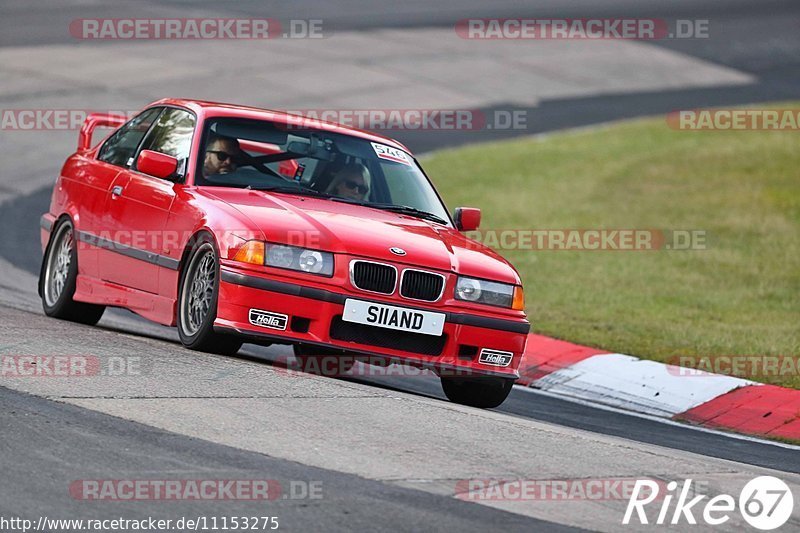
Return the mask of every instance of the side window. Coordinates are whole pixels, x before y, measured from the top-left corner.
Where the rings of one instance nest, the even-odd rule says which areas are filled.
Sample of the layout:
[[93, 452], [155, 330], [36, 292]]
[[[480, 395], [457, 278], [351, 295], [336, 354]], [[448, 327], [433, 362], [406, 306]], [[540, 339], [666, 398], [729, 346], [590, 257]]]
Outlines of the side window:
[[130, 161], [137, 149], [139, 144], [163, 108], [153, 108], [142, 113], [117, 130], [103, 145], [98, 153], [97, 159], [111, 164], [124, 167], [129, 167], [132, 162]]
[[178, 169], [177, 174], [182, 177], [185, 173], [191, 147], [192, 138], [195, 127], [195, 116], [184, 110], [172, 108], [167, 108], [158, 119], [155, 125], [150, 131], [141, 148], [172, 156], [178, 159]]

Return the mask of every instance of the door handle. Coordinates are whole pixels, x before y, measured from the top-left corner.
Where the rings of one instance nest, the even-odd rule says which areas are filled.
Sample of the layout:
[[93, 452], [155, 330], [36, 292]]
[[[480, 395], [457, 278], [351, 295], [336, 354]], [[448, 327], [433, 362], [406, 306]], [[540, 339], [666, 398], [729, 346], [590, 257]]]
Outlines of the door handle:
[[114, 186], [112, 189], [112, 198], [116, 198], [118, 196], [122, 195], [123, 190], [123, 186]]

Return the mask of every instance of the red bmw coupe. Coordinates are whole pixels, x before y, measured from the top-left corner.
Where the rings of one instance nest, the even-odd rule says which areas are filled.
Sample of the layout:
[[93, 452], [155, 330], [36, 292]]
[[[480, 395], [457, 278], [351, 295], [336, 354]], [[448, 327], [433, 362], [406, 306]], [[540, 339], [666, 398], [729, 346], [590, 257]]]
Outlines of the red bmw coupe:
[[[163, 325], [177, 326], [181, 341], [187, 348], [223, 354], [236, 353], [244, 342], [292, 344], [301, 363], [333, 355], [431, 368], [441, 377], [446, 396], [456, 403], [491, 408], [504, 402], [515, 380], [529, 331], [520, 277], [506, 259], [462, 234], [479, 227], [479, 209], [457, 208], [452, 219], [428, 177], [406, 147], [392, 139], [330, 123], [312, 122], [299, 116], [247, 107], [190, 100], [167, 99], [151, 104], [131, 120], [103, 114], [91, 115], [81, 129], [78, 150], [68, 158], [54, 187], [50, 208], [41, 220], [44, 255], [38, 288], [48, 316], [90, 324], [98, 322], [107, 306], [122, 307]], [[92, 134], [98, 125], [117, 129], [94, 147]]]

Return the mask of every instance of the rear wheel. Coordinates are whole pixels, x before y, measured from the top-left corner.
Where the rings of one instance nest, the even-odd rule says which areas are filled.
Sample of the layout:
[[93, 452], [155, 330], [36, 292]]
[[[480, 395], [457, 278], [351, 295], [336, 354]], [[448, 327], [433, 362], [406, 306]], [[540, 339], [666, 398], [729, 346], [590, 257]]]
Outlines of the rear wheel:
[[51, 317], [68, 320], [89, 325], [94, 325], [99, 321], [105, 310], [105, 306], [97, 305], [74, 301], [73, 297], [76, 289], [76, 283], [78, 272], [78, 259], [73, 226], [70, 221], [65, 221], [55, 227], [55, 233], [46, 251], [40, 275], [40, 290], [45, 314]]
[[515, 380], [506, 378], [490, 377], [461, 378], [457, 377], [442, 377], [441, 381], [444, 392], [448, 399], [454, 403], [481, 408], [493, 408], [502, 404], [510, 393]]
[[351, 354], [343, 350], [320, 347], [306, 344], [294, 344], [294, 353], [298, 366], [299, 370], [308, 373], [328, 376], [329, 377], [338, 377], [349, 372], [353, 367], [355, 363], [355, 357]]
[[192, 250], [186, 267], [182, 272], [179, 292], [177, 325], [181, 342], [188, 348], [195, 350], [226, 355], [233, 355], [241, 348], [243, 341], [233, 336], [217, 334], [213, 330], [213, 324], [216, 317], [219, 286], [219, 263], [214, 245], [209, 237], [202, 237]]

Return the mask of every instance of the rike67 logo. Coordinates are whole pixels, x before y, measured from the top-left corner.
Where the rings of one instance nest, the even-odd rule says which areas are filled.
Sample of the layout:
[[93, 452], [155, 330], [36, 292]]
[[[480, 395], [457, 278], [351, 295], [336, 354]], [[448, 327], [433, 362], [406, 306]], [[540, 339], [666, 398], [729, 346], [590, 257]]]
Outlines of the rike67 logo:
[[657, 517], [653, 523], [659, 525], [698, 524], [698, 517], [707, 525], [716, 526], [724, 524], [730, 520], [738, 505], [738, 511], [747, 523], [754, 528], [766, 531], [776, 529], [787, 523], [792, 514], [794, 507], [793, 495], [788, 485], [781, 480], [771, 476], [760, 476], [748, 482], [738, 496], [738, 501], [730, 494], [719, 494], [704, 502], [708, 495], [699, 495], [692, 497], [692, 479], [686, 479], [680, 487], [674, 480], [666, 484], [666, 494], [661, 494], [659, 484], [651, 480], [637, 480], [627, 506], [622, 523], [628, 525], [634, 517], [641, 524], [649, 524], [645, 508], [649, 503], [658, 502], [655, 507], [660, 506]]

